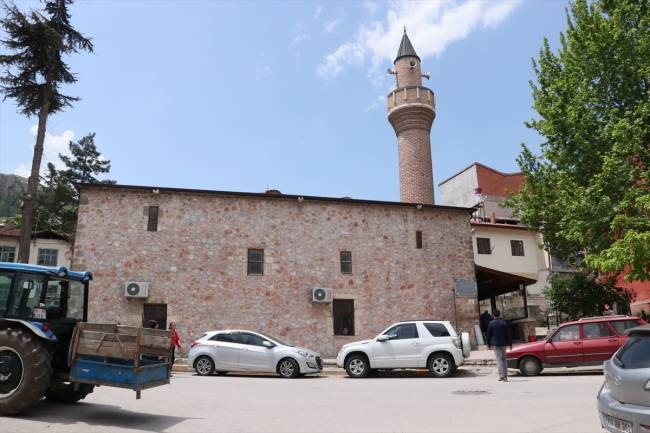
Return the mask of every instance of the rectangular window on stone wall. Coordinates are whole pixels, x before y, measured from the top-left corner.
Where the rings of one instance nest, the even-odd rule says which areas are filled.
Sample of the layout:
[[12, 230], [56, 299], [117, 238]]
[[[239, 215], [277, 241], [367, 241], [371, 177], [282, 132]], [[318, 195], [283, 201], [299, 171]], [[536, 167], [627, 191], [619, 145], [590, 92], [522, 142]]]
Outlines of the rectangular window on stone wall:
[[264, 251], [260, 249], [248, 249], [248, 262], [247, 275], [263, 275], [263, 257]]
[[341, 273], [347, 274], [351, 274], [352, 272], [352, 265], [351, 252], [347, 251], [341, 251], [340, 254], [340, 267]]
[[422, 232], [420, 231], [416, 231], [416, 248], [418, 249], [422, 249]]
[[158, 329], [165, 330], [167, 329], [167, 304], [146, 304], [146, 302], [143, 306], [143, 327], [148, 327], [151, 320], [155, 320], [158, 325]]
[[159, 212], [159, 207], [157, 206], [150, 206], [148, 210], [148, 223], [147, 230], [150, 231], [157, 231], [158, 218]]
[[15, 253], [16, 247], [10, 246], [0, 246], [0, 262], [12, 262], [12, 264], [15, 260]]
[[44, 266], [57, 266], [58, 250], [54, 249], [38, 249], [37, 264]]
[[354, 326], [354, 300], [333, 300], [333, 319], [334, 335], [355, 335]]
[[524, 256], [524, 245], [523, 240], [512, 240], [510, 241], [511, 247], [511, 252], [512, 256]]
[[491, 246], [490, 238], [481, 238], [477, 237], [476, 239], [477, 243], [477, 253], [480, 254], [491, 254], [492, 251]]

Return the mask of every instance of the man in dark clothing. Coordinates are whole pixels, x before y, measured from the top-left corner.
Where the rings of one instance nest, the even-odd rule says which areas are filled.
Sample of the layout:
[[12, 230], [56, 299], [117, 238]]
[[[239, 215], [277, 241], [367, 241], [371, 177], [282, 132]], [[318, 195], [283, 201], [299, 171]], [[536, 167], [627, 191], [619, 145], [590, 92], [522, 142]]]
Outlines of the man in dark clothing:
[[489, 341], [487, 339], [487, 329], [489, 324], [492, 320], [492, 316], [489, 314], [488, 310], [485, 310], [483, 314], [480, 316], [480, 320], [483, 338], [486, 344], [489, 344]]
[[494, 348], [498, 372], [500, 377], [499, 381], [507, 381], [506, 347], [507, 348], [512, 351], [512, 338], [507, 324], [500, 316], [500, 311], [497, 309], [493, 309], [493, 315], [494, 319], [488, 324], [487, 331], [488, 349]]

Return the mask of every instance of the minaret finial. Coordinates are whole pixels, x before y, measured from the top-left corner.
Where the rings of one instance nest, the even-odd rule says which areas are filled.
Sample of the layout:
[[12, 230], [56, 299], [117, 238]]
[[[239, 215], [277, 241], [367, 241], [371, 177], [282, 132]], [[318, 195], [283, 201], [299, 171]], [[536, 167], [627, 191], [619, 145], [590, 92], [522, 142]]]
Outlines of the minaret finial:
[[406, 26], [405, 24], [404, 29], [404, 30], [405, 35], [407, 31]]

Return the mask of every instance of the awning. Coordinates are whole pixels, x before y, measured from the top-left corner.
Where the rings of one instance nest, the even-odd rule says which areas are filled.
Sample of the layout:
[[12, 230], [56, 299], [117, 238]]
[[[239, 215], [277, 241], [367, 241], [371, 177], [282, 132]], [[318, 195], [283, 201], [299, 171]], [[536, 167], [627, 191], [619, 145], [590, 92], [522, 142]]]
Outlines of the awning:
[[477, 265], [475, 267], [478, 295], [478, 300], [490, 299], [491, 297], [501, 295], [519, 290], [521, 285], [524, 287], [537, 283], [537, 280], [508, 273], [492, 269]]

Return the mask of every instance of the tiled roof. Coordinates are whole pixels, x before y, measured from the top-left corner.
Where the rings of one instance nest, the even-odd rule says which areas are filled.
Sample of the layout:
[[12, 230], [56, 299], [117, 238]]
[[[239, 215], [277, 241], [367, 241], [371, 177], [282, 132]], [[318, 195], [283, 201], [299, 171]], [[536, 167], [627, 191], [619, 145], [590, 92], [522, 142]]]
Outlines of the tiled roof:
[[[61, 239], [66, 241], [70, 239], [72, 235], [65, 233], [61, 233], [51, 230], [40, 230], [42, 231], [33, 232], [32, 237], [38, 238]], [[21, 229], [8, 229], [0, 228], [0, 236], [9, 237], [20, 237]]]

